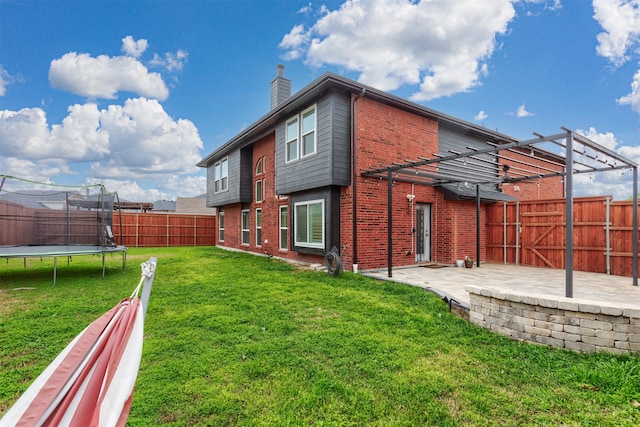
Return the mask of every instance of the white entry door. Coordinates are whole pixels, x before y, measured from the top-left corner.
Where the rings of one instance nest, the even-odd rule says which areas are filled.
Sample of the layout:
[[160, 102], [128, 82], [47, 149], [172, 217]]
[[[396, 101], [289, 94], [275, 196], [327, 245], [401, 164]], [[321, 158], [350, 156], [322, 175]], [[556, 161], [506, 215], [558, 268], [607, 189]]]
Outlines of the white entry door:
[[423, 262], [431, 260], [431, 204], [421, 204], [419, 202], [416, 206], [416, 262]]

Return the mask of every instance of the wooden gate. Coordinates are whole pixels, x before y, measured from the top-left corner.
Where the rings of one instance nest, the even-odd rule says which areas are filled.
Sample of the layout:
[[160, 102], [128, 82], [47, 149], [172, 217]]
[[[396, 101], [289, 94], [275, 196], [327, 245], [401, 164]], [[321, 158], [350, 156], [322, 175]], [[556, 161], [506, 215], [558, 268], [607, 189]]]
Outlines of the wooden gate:
[[[522, 265], [561, 269], [565, 267], [566, 243], [566, 208], [564, 199], [523, 201], [492, 205], [487, 208], [487, 260], [493, 262], [504, 262]], [[574, 229], [573, 238], [574, 242], [573, 259], [574, 269], [580, 271], [597, 272], [628, 276], [632, 275], [632, 201], [612, 202], [610, 197], [574, 198]]]

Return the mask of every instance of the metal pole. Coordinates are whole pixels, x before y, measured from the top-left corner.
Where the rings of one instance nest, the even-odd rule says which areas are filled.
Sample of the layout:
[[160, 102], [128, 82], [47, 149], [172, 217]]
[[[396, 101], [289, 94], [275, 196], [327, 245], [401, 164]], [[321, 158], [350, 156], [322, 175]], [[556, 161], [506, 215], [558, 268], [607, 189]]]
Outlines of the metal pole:
[[66, 245], [70, 245], [70, 235], [71, 231], [70, 226], [70, 220], [71, 222], [69, 207], [69, 195], [67, 191], [65, 191], [65, 198], [66, 220]]
[[610, 215], [611, 199], [608, 197], [606, 197], [606, 222], [605, 226], [606, 246], [605, 252], [606, 258], [606, 271], [607, 275], [611, 275], [611, 264], [610, 260], [611, 256], [610, 245]]
[[503, 264], [506, 265], [507, 263], [507, 216], [506, 218], [507, 212], [507, 203], [503, 201]]
[[632, 234], [633, 244], [633, 258], [632, 262], [633, 278], [633, 286], [638, 286], [638, 237], [639, 239], [638, 230], [638, 170], [637, 166], [633, 166], [633, 203], [632, 212], [633, 230]]
[[479, 268], [480, 266], [480, 209], [480, 185], [476, 183], [476, 263]]
[[565, 176], [566, 196], [565, 217], [566, 215], [565, 240], [566, 238], [565, 266], [566, 278], [565, 276], [566, 297], [573, 298], [573, 187], [573, 132], [569, 131], [566, 140], [566, 172]]
[[502, 263], [506, 265], [507, 263], [507, 202], [502, 202]]
[[520, 211], [519, 206], [520, 202], [518, 199], [516, 202], [516, 216], [515, 229], [516, 237], [515, 258], [515, 265], [518, 266], [519, 264], [519, 249], [520, 249], [519, 245], [520, 226], [519, 219]]
[[392, 234], [392, 227], [393, 223], [392, 212], [392, 188], [393, 186], [392, 171], [388, 169], [388, 184], [387, 188], [388, 194], [388, 249], [388, 277], [391, 278], [392, 276], [393, 251]]

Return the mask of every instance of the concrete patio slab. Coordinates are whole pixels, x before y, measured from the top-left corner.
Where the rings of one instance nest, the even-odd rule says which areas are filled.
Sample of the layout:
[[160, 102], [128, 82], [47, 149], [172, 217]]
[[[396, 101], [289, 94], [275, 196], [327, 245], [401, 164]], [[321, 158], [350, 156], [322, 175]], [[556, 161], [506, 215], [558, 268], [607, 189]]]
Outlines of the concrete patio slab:
[[[425, 266], [395, 267], [392, 272], [393, 277], [389, 278], [387, 269], [369, 270], [361, 272], [367, 276], [382, 280], [388, 280], [420, 287], [435, 293], [441, 297], [452, 298], [468, 308], [469, 302], [469, 295], [464, 286], [475, 286], [488, 287], [506, 292], [521, 292], [542, 297], [566, 297], [565, 270], [486, 263], [479, 267], [475, 266], [471, 269], [448, 266], [429, 267]], [[640, 309], [640, 286], [633, 286], [633, 279], [628, 277], [573, 271], [573, 298], [604, 303], [620, 303], [636, 305]]]

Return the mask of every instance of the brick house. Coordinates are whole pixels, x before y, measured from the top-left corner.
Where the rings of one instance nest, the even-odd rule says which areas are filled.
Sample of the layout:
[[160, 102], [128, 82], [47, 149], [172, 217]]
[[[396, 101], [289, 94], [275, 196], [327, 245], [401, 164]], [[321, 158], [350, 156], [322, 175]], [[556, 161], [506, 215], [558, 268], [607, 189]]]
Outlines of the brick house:
[[[284, 77], [284, 67], [279, 64], [277, 75], [271, 83], [271, 111], [199, 162], [198, 166], [207, 168], [207, 206], [218, 208], [218, 246], [232, 248], [308, 262], [322, 263], [325, 254], [333, 247], [339, 248], [345, 269], [367, 269], [385, 267], [390, 261], [395, 265], [408, 265], [426, 261], [450, 264], [466, 256], [485, 255], [483, 234], [486, 204], [523, 198], [564, 197], [562, 177], [519, 185], [506, 186], [507, 169], [512, 176], [525, 162], [529, 170], [539, 164], [545, 170], [563, 171], [562, 159], [541, 150], [513, 148], [508, 157], [490, 153], [456, 159], [448, 163], [421, 165], [410, 172], [424, 179], [416, 180], [404, 169], [395, 170], [390, 183], [382, 171], [386, 167], [429, 158], [437, 160], [453, 153], [468, 152], [516, 142], [513, 138], [441, 113], [331, 73], [326, 73], [291, 97], [291, 82]], [[388, 234], [388, 212], [391, 212], [392, 226]], [[389, 234], [393, 242], [392, 254], [388, 251]]]

